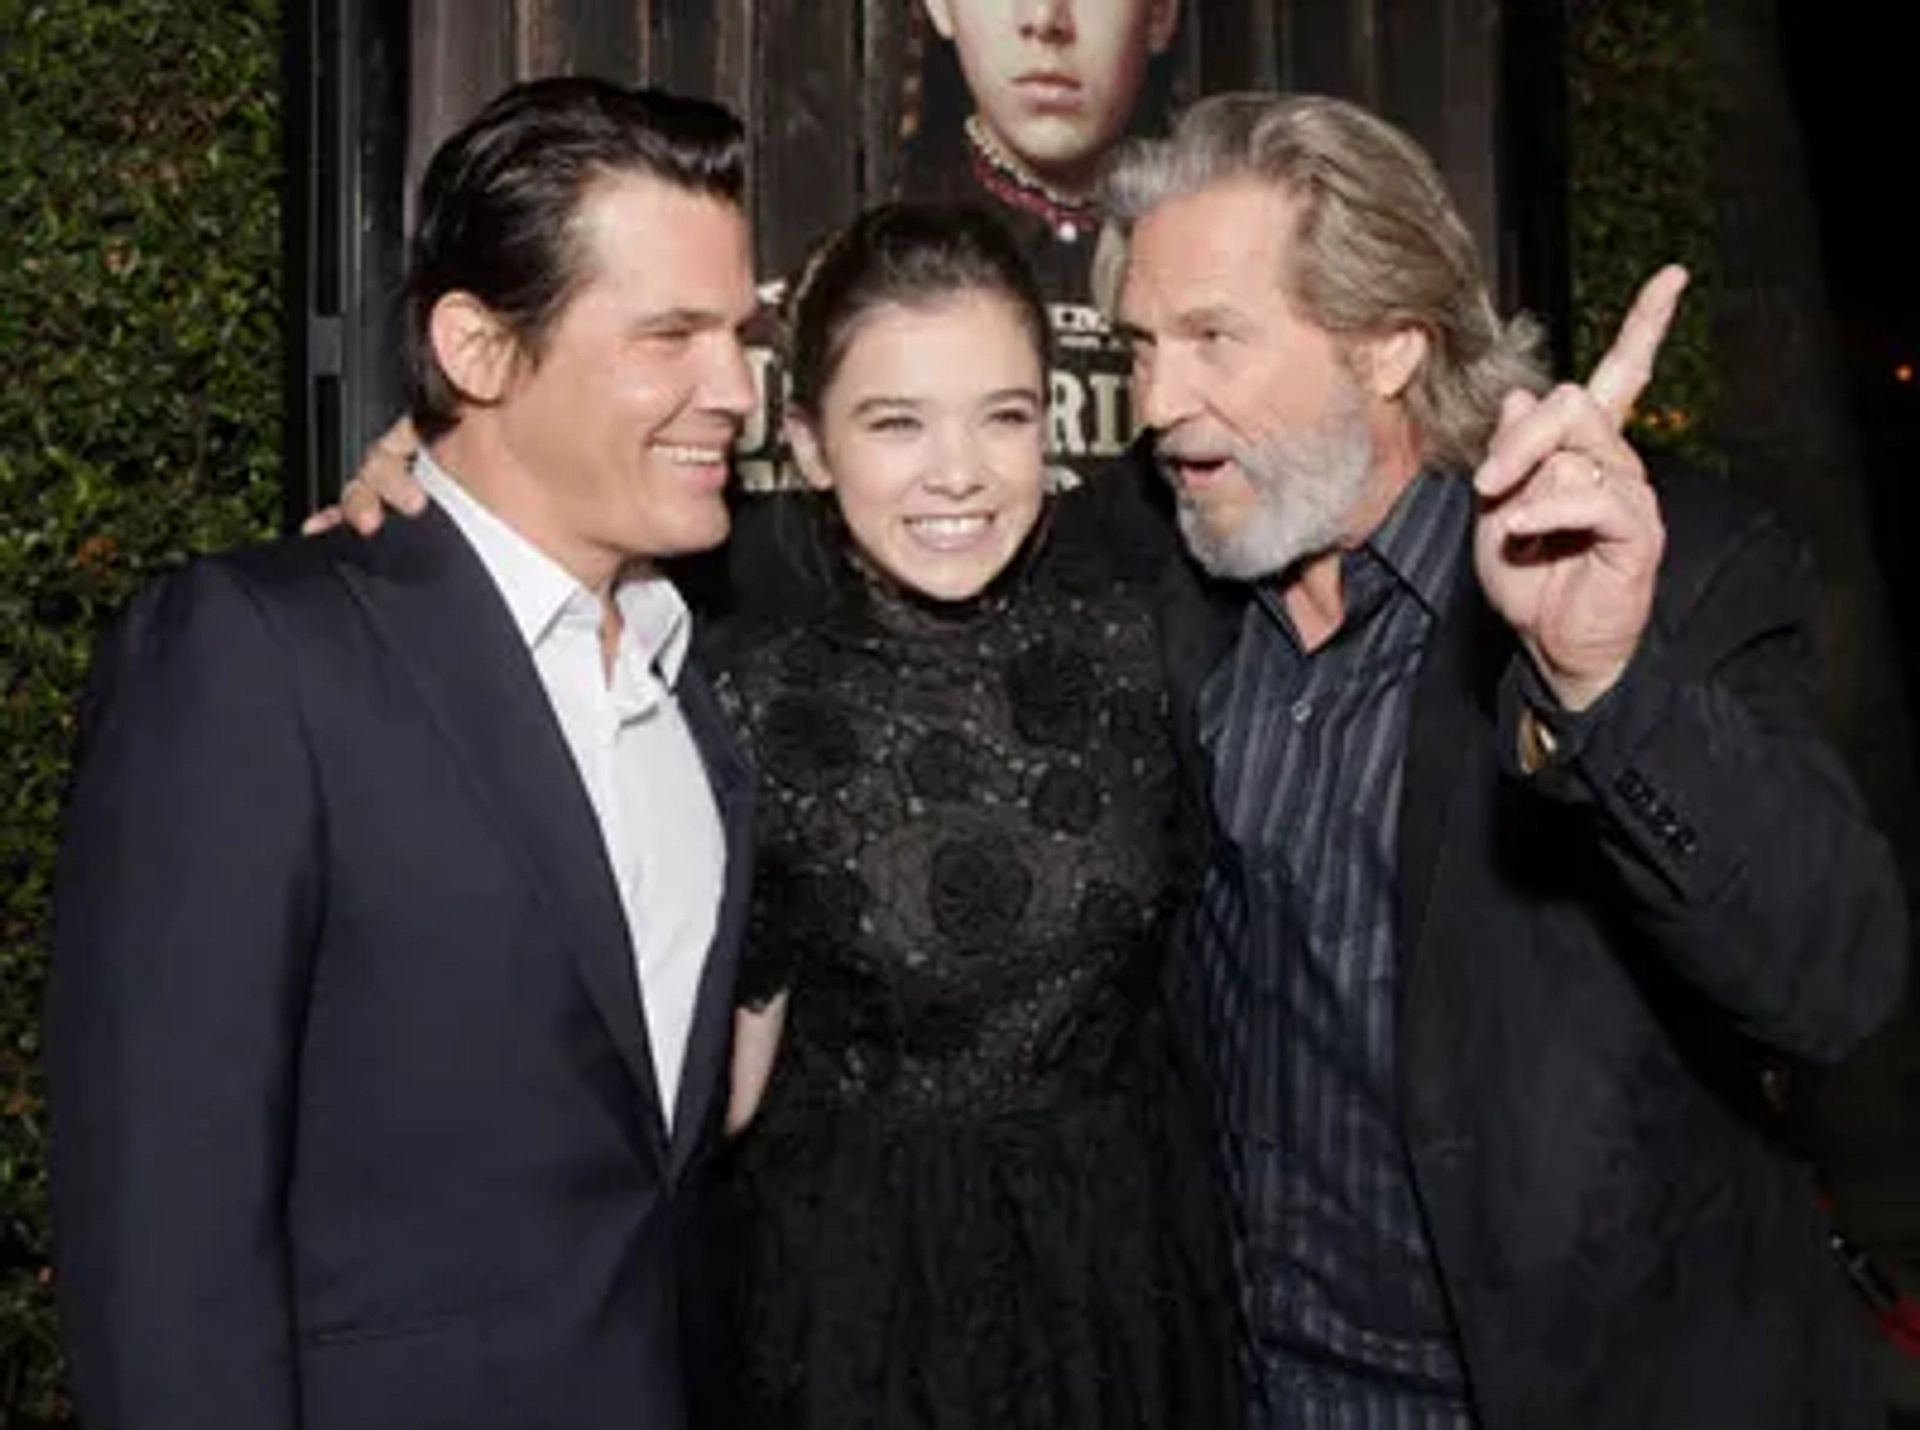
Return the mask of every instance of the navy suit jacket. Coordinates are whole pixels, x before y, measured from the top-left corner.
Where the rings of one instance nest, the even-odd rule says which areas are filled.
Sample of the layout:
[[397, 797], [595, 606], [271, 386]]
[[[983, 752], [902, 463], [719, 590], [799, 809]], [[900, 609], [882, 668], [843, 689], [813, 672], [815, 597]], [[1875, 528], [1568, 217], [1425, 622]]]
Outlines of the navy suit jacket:
[[728, 856], [724, 903], [699, 993], [671, 1133], [659, 1102], [628, 933], [591, 808], [526, 647], [481, 562], [438, 509], [367, 540], [332, 536], [203, 560], [140, 595], [99, 657], [59, 869], [48, 1047], [57, 1274], [73, 1387], [88, 1430], [429, 1430], [675, 1430], [689, 1420], [688, 1362], [706, 1332], [691, 1310], [720, 1301], [688, 1253], [722, 1113], [733, 979], [749, 875], [751, 781], [698, 672], [689, 665], [678, 686], [722, 815]]

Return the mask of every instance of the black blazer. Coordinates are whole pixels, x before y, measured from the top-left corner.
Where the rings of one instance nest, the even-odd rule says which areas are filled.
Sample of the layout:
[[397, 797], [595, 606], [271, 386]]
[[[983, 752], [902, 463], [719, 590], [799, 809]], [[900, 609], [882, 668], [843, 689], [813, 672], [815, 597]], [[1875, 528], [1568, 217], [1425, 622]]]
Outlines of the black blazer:
[[74, 1391], [89, 1430], [455, 1430], [673, 1430], [687, 1421], [688, 1307], [712, 1300], [685, 1252], [722, 1111], [732, 986], [750, 871], [750, 780], [700, 675], [689, 666], [678, 687], [721, 810], [729, 857], [723, 908], [701, 985], [670, 1135], [662, 1117], [626, 926], [590, 806], [528, 653], [483, 565], [438, 509], [367, 540], [327, 537], [206, 560], [142, 593], [99, 658], [60, 862], [48, 1041], [57, 1276]]
[[[1515, 757], [1522, 660], [1515, 638], [1483, 599], [1464, 543], [1456, 598], [1428, 650], [1411, 719], [1397, 840], [1403, 1136], [1485, 1430], [1879, 1425], [1860, 1360], [1857, 1321], [1826, 1250], [1806, 1172], [1777, 1149], [1760, 1077], [1772, 1064], [1835, 1059], [1891, 1010], [1908, 960], [1904, 902], [1888, 851], [1811, 715], [1806, 574], [1795, 547], [1771, 520], [1714, 481], [1673, 471], [1659, 480], [1669, 538], [1648, 639], [1576, 752], [1547, 773], [1524, 778]], [[1198, 780], [1213, 774], [1191, 730], [1193, 696], [1237, 634], [1245, 591], [1183, 576], [1168, 594], [1169, 658], [1185, 697], [1187, 759]], [[1197, 1027], [1202, 1047], [1219, 1044], [1220, 1029]]]

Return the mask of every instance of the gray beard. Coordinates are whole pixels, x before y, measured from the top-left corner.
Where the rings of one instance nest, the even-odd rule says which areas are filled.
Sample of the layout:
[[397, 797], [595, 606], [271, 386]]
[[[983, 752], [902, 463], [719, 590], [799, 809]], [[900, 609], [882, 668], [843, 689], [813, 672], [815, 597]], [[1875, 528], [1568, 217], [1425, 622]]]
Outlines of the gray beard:
[[1234, 452], [1234, 459], [1256, 492], [1257, 505], [1233, 531], [1215, 531], [1199, 508], [1182, 499], [1177, 510], [1180, 529], [1192, 556], [1210, 573], [1231, 580], [1254, 581], [1275, 576], [1303, 559], [1336, 549], [1347, 536], [1347, 527], [1369, 492], [1373, 462], [1372, 438], [1356, 401], [1334, 411], [1313, 431], [1294, 439], [1272, 438]]

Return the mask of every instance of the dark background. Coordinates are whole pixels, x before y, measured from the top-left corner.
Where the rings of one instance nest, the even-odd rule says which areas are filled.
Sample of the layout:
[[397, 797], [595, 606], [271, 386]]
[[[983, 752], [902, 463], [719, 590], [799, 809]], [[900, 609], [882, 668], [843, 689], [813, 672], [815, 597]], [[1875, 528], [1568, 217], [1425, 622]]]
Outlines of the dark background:
[[[1911, 200], [1920, 167], [1914, 152], [1920, 99], [1920, 6], [1909, 0], [1779, 0], [1780, 48], [1790, 98], [1800, 129], [1825, 278], [1898, 658], [1902, 662], [1910, 729], [1920, 706], [1920, 560], [1910, 545], [1920, 510], [1915, 459], [1920, 458], [1920, 223]], [[1908, 1202], [1920, 1197], [1920, 1094], [1912, 1049], [1881, 1061], [1894, 1074], [1869, 1083], [1869, 1094], [1905, 1111], [1881, 1124], [1894, 1134], [1882, 1148], [1883, 1174], [1905, 1187]], [[1920, 1427], [1920, 1359], [1891, 1352], [1881, 1341], [1881, 1367], [1895, 1406], [1892, 1424], [1904, 1430]], [[1880, 1252], [1910, 1293], [1920, 1281], [1920, 1255], [1896, 1242]], [[1909, 1037], [1920, 1022], [1910, 1015], [1893, 1033]]]
[[[1917, 463], [1920, 458], [1920, 220], [1912, 200], [1920, 179], [1920, 121], [1920, 4], [1905, 0], [1781, 0], [1781, 40], [1789, 90], [1801, 127], [1826, 276], [1874, 519], [1874, 533], [1904, 660], [1909, 711], [1920, 711], [1920, 557], [1909, 544], [1920, 518]], [[1907, 383], [1895, 378], [1902, 363], [1915, 371]]]

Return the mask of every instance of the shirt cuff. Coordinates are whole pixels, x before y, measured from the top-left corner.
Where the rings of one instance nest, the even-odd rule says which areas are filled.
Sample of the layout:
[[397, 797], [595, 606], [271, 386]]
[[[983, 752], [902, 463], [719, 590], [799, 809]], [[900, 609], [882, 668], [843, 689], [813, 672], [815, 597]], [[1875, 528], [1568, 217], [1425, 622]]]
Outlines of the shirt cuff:
[[1599, 699], [1579, 712], [1565, 709], [1525, 653], [1515, 653], [1503, 677], [1499, 694], [1502, 760], [1512, 774], [1532, 779], [1567, 769], [1577, 762], [1592, 741], [1594, 731], [1606, 721], [1618, 702], [1618, 694], [1627, 678], [1626, 673]]

